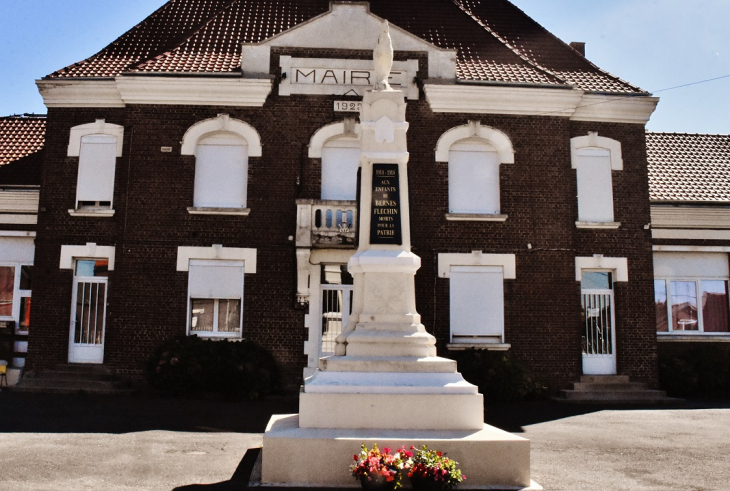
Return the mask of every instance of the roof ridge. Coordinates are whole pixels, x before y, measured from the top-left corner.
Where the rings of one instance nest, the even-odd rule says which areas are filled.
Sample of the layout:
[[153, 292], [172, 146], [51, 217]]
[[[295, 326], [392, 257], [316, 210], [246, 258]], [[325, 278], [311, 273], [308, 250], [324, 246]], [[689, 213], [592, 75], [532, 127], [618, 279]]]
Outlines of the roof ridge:
[[483, 21], [469, 9], [464, 6], [457, 0], [451, 0], [451, 2], [467, 15], [475, 22], [509, 49], [521, 59], [533, 67], [556, 79], [566, 85], [571, 85], [563, 78], [550, 70], [531, 60], [494, 30]]
[[730, 134], [716, 133], [699, 133], [677, 132], [656, 132], [647, 130], [646, 133], [648, 135], [665, 135], [688, 136], [713, 136], [726, 137], [730, 138]]
[[128, 72], [141, 67], [152, 61], [160, 59], [171, 55], [176, 51], [181, 50], [182, 46], [191, 40], [205, 29], [220, 16], [231, 8], [235, 4], [240, 2], [240, 0], [223, 0], [229, 2], [226, 6], [220, 9], [186, 37], [182, 39], [172, 48], [159, 53], [144, 60], [140, 60], [126, 67], [121, 73]]

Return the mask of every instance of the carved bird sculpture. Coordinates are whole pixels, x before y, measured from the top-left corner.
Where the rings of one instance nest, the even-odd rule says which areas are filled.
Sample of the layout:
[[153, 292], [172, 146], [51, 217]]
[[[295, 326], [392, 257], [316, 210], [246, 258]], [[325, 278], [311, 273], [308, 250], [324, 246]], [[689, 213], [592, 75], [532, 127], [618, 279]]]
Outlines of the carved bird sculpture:
[[389, 31], [389, 25], [387, 20], [385, 20], [376, 46], [373, 53], [375, 76], [375, 85], [374, 90], [391, 90], [388, 80], [392, 66], [393, 58], [393, 50], [392, 43]]

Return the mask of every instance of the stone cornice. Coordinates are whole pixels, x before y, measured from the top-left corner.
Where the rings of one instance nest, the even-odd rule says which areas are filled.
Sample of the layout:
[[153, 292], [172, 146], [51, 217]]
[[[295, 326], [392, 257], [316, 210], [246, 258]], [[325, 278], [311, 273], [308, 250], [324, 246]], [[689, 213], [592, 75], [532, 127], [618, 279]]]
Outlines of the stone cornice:
[[565, 117], [577, 121], [600, 121], [621, 123], [646, 124], [658, 103], [658, 98], [646, 96], [604, 95], [589, 94], [577, 89], [530, 87], [524, 87], [454, 84], [427, 81], [424, 85], [427, 100], [434, 112], [479, 114], [497, 114]]
[[124, 107], [128, 104], [198, 105], [219, 106], [262, 106], [271, 92], [273, 84], [270, 79], [195, 77], [181, 77], [119, 76], [114, 79], [94, 80], [38, 80], [36, 83], [47, 107]]

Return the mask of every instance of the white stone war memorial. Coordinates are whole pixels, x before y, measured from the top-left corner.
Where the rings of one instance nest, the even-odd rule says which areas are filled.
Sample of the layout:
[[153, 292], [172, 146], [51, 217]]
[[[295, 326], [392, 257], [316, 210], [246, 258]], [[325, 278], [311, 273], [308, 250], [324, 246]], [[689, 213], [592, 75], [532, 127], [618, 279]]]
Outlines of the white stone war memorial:
[[[359, 244], [357, 253], [349, 260], [348, 269], [354, 280], [354, 295], [352, 311], [346, 328], [338, 338], [335, 356], [322, 358], [315, 374], [306, 379], [301, 393], [299, 414], [272, 416], [264, 436], [261, 467], [262, 486], [358, 487], [348, 470], [353, 454], [358, 452], [361, 444], [398, 448], [402, 445], [428, 446], [446, 453], [459, 463], [467, 477], [460, 489], [540, 489], [530, 478], [530, 441], [484, 424], [483, 397], [474, 386], [463, 379], [454, 361], [436, 356], [435, 338], [426, 331], [416, 310], [414, 277], [420, 266], [420, 258], [411, 252], [407, 170], [408, 159], [405, 93], [391, 89], [387, 82], [393, 57], [386, 20], [374, 53], [376, 85], [365, 94], [361, 110], [360, 207]], [[307, 457], [317, 455], [317, 466]]]

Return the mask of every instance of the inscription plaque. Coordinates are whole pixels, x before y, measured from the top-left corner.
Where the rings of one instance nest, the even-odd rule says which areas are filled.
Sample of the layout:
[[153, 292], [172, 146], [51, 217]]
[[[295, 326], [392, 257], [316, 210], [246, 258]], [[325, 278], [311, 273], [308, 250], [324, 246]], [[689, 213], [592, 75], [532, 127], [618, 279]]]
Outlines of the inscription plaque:
[[373, 168], [370, 237], [370, 243], [381, 245], [402, 245], [399, 173], [398, 164], [382, 164], [374, 163]]

